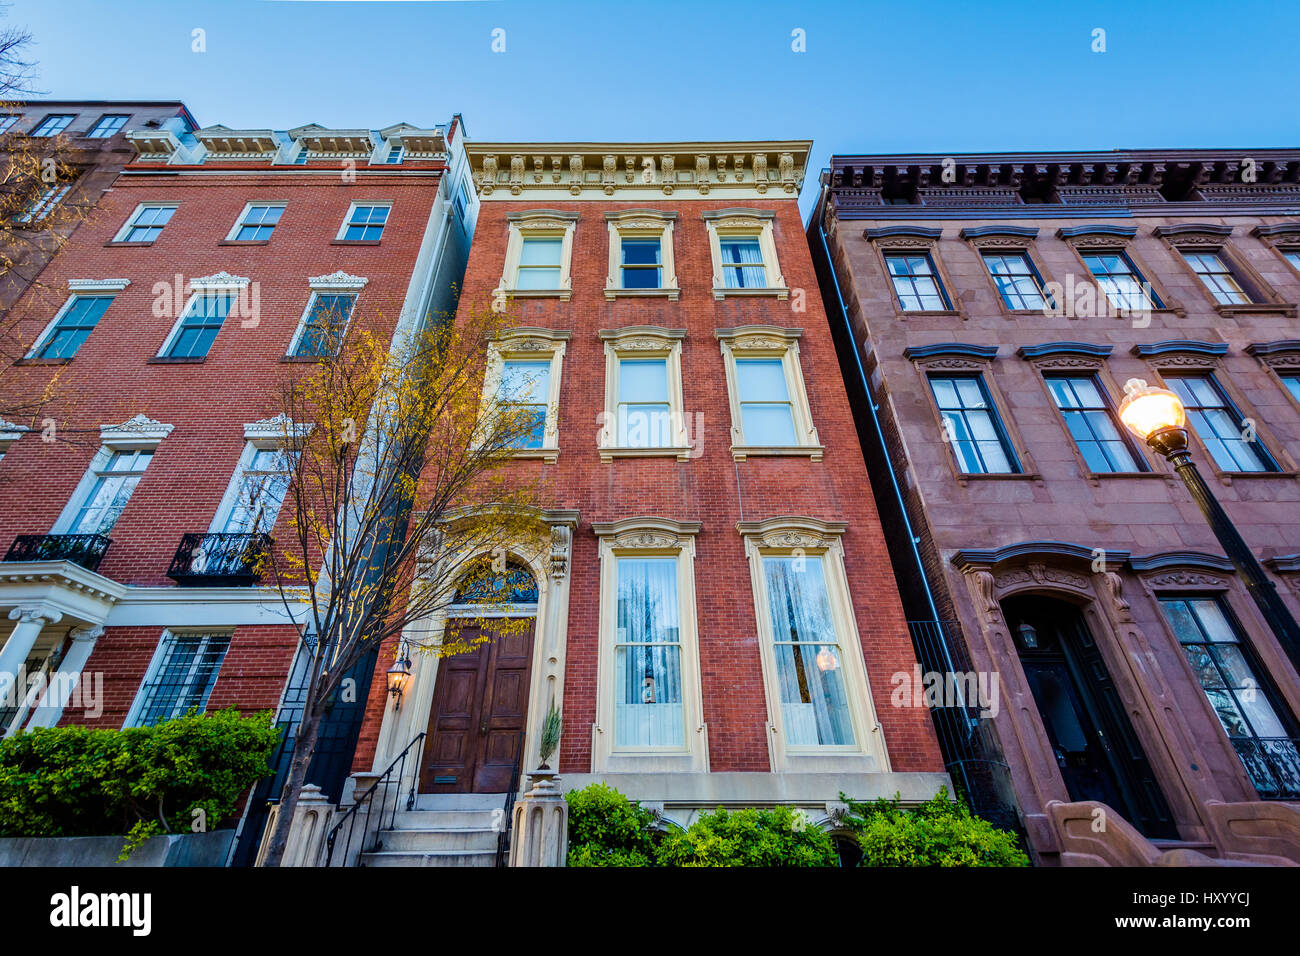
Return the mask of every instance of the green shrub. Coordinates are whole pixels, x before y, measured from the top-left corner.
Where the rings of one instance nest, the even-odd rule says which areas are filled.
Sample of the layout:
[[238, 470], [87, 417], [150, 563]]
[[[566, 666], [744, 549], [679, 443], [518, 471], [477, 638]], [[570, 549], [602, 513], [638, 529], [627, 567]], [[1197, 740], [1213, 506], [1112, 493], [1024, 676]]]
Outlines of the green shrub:
[[605, 784], [594, 783], [582, 789], [570, 791], [566, 796], [569, 809], [568, 829], [569, 841], [567, 865], [571, 867], [637, 867], [652, 866], [654, 861], [653, 816], [617, 790]]
[[0, 835], [36, 837], [126, 835], [120, 859], [159, 832], [191, 832], [199, 821], [209, 831], [231, 816], [241, 795], [257, 780], [270, 774], [269, 758], [280, 738], [269, 711], [246, 718], [230, 708], [204, 715], [192, 713], [154, 726], [116, 730], [79, 727], [39, 728], [0, 741]]
[[932, 866], [1008, 867], [1029, 865], [1029, 860], [1018, 844], [1015, 835], [997, 828], [987, 821], [973, 815], [964, 803], [951, 801], [944, 787], [931, 800], [911, 810], [900, 809], [898, 800], [879, 799], [870, 804], [855, 802], [840, 794], [849, 807], [844, 823], [854, 832], [863, 853], [860, 866], [923, 867]]
[[667, 834], [658, 846], [657, 859], [660, 866], [687, 867], [807, 867], [838, 866], [838, 858], [831, 836], [786, 806], [773, 809], [746, 809], [730, 812], [722, 808], [703, 815], [686, 831]]

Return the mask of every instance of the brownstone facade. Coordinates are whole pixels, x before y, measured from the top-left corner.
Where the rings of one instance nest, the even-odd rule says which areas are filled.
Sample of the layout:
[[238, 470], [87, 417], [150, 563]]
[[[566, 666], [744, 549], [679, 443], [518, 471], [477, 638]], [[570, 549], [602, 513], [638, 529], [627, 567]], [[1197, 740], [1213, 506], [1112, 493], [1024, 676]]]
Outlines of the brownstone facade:
[[1189, 401], [1193, 452], [1212, 489], [1295, 613], [1300, 613], [1300, 328], [1295, 307], [1300, 298], [1300, 154], [1290, 150], [1146, 152], [834, 157], [807, 236], [818, 264], [910, 618], [936, 617], [953, 657], [1000, 679], [1000, 707], [975, 729], [989, 743], [979, 754], [945, 738], [950, 767], [986, 756], [1007, 767], [1002, 782], [1040, 863], [1141, 862], [1181, 849], [1221, 858], [1299, 858], [1300, 762], [1295, 755], [1300, 689], [1295, 660], [1272, 634], [1189, 493], [1164, 460], [1130, 436], [1114, 415], [1130, 378], [1175, 388]]

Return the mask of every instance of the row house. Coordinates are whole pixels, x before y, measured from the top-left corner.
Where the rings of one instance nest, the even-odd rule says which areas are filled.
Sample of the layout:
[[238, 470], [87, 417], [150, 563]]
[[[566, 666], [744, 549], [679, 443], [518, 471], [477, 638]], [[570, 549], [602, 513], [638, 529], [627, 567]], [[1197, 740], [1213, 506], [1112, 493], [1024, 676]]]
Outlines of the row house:
[[[5, 226], [3, 255], [6, 268], [0, 271], [0, 315], [10, 310], [30, 285], [41, 277], [54, 256], [79, 225], [94, 214], [100, 199], [135, 154], [126, 138], [126, 129], [139, 129], [164, 132], [183, 138], [198, 127], [184, 104], [176, 101], [137, 101], [35, 100], [6, 103], [0, 111], [0, 154], [24, 156], [22, 182], [9, 181], [8, 190], [19, 187], [19, 195], [28, 200], [27, 208], [11, 210], [16, 214]], [[49, 215], [59, 207], [76, 212], [66, 215]], [[57, 275], [44, 275], [45, 283], [57, 284]]]
[[996, 714], [977, 717], [963, 703], [935, 712], [950, 767], [989, 812], [1009, 809], [1041, 863], [1139, 859], [1182, 848], [1225, 859], [1300, 859], [1300, 653], [1276, 639], [1194, 500], [1164, 459], [1131, 436], [1117, 417], [1123, 384], [1134, 378], [1175, 391], [1187, 409], [1192, 451], [1214, 492], [1294, 614], [1300, 613], [1300, 238], [1300, 154], [1293, 149], [833, 156], [808, 233], [909, 616], [934, 622], [915, 636], [924, 661], [996, 676], [1002, 703]]
[[[916, 661], [833, 343], [803, 232], [798, 203], [809, 142], [615, 143], [470, 143], [467, 148], [481, 205], [461, 305], [507, 311], [511, 329], [492, 345], [484, 399], [502, 382], [528, 381], [539, 425], [509, 467], [543, 489], [537, 532], [550, 547], [513, 554], [514, 614], [530, 619], [529, 628], [449, 659], [418, 655], [400, 705], [373, 691], [353, 770], [359, 782], [374, 779], [423, 732], [428, 733], [410, 783], [416, 802], [370, 863], [490, 862], [496, 836], [438, 833], [454, 810], [484, 819], [515, 786], [513, 772], [537, 767], [540, 730], [552, 706], [563, 715], [558, 767], [566, 790], [602, 780], [657, 810], [666, 824], [686, 825], [704, 808], [786, 804], [802, 807], [820, 824], [833, 827], [839, 794], [924, 800], [949, 783], [926, 706], [897, 694], [897, 675], [911, 679]], [[446, 619], [421, 623], [420, 637], [446, 625]], [[375, 688], [392, 658], [381, 654]]]
[[[0, 702], [0, 732], [69, 722], [111, 728], [152, 723], [197, 708], [280, 709], [281, 723], [293, 724], [294, 686], [285, 687], [307, 614], [253, 572], [250, 559], [286, 531], [283, 469], [274, 463], [296, 425], [277, 417], [276, 384], [303, 373], [355, 330], [390, 336], [454, 305], [478, 205], [467, 167], [463, 121], [457, 116], [432, 128], [403, 123], [383, 129], [331, 129], [313, 124], [290, 130], [129, 126], [121, 133], [137, 153], [58, 257], [58, 295], [30, 293], [15, 310], [30, 346], [10, 374], [34, 391], [58, 375], [50, 419], [5, 423], [0, 434], [0, 554], [0, 673], [25, 675], [25, 687], [59, 674], [44, 696], [11, 691]], [[344, 777], [360, 715], [340, 706], [331, 738]], [[260, 836], [265, 799], [277, 792], [278, 773], [252, 799], [247, 831]], [[317, 782], [329, 787], [335, 774], [323, 766]], [[79, 676], [76, 693], [53, 694]], [[288, 761], [289, 746], [276, 756], [278, 772]]]

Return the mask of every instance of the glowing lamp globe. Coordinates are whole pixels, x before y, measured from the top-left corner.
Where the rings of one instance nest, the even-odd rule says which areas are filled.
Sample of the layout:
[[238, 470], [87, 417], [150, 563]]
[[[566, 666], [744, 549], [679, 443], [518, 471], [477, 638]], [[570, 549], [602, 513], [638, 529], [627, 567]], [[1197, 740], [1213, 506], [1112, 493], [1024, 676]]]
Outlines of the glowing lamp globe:
[[816, 663], [820, 670], [824, 672], [832, 671], [838, 667], [838, 660], [833, 650], [829, 648], [823, 648], [816, 656]]
[[1135, 378], [1128, 381], [1125, 386], [1125, 395], [1119, 407], [1119, 418], [1132, 432], [1145, 441], [1155, 434], [1168, 429], [1186, 429], [1186, 412], [1181, 399], [1174, 393], [1168, 390], [1148, 385], [1144, 380]]

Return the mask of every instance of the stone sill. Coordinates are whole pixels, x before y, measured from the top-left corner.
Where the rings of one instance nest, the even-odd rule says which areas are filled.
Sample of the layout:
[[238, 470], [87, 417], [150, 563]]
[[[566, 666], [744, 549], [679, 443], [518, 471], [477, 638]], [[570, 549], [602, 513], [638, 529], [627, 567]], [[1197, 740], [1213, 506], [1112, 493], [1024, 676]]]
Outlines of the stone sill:
[[896, 307], [895, 310], [899, 318], [905, 320], [912, 317], [949, 317], [966, 318], [966, 314], [959, 310], [904, 310]]
[[379, 246], [383, 240], [357, 240], [337, 239], [331, 241], [330, 245], [361, 246]]
[[572, 296], [572, 291], [559, 289], [551, 290], [519, 290], [505, 289], [500, 291], [509, 298], [555, 298], [564, 301], [570, 300]]
[[19, 359], [13, 363], [16, 366], [56, 366], [67, 365], [72, 361], [72, 357], [64, 358], [42, 358], [32, 357]]
[[712, 291], [715, 300], [722, 300], [729, 297], [774, 297], [781, 300], [788, 299], [790, 290], [786, 287], [742, 288], [714, 287]]
[[138, 248], [145, 247], [149, 247], [155, 244], [155, 241], [109, 241], [104, 244], [105, 248], [117, 247]]
[[797, 457], [804, 456], [815, 462], [823, 460], [824, 446], [749, 446], [733, 445], [730, 449], [731, 453], [736, 461], [744, 461], [748, 457]]
[[599, 451], [602, 462], [607, 463], [616, 458], [657, 457], [675, 457], [680, 461], [685, 461], [689, 459], [692, 449], [688, 446], [672, 447], [640, 448], [610, 447], [600, 447]]
[[155, 356], [146, 360], [146, 364], [158, 364], [162, 365], [181, 364], [200, 364], [205, 362], [206, 356], [200, 357], [175, 357]]
[[524, 460], [540, 460], [547, 464], [554, 464], [558, 461], [559, 448], [540, 448], [538, 449], [517, 449], [506, 452], [509, 458]]
[[1215, 310], [1220, 314], [1226, 316], [1233, 316], [1247, 314], [1277, 314], [1289, 317], [1297, 317], [1297, 305], [1293, 303], [1249, 303], [1251, 304], [1232, 305], [1220, 304], [1215, 306]]
[[260, 246], [269, 244], [270, 240], [222, 240], [217, 243], [220, 246]]
[[620, 298], [666, 298], [672, 301], [678, 301], [680, 293], [680, 288], [634, 289], [606, 288], [604, 292], [606, 299], [611, 301]]

